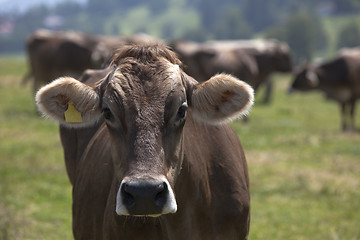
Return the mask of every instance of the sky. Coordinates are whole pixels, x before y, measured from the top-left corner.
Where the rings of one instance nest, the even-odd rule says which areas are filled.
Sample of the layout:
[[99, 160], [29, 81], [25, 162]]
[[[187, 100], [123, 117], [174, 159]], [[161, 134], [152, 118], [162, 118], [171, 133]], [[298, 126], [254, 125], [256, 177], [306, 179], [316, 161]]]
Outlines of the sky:
[[0, 13], [9, 12], [23, 12], [28, 9], [28, 8], [36, 5], [40, 5], [44, 4], [51, 7], [54, 6], [59, 3], [64, 2], [74, 2], [85, 3], [88, 1], [86, 0], [0, 0]]

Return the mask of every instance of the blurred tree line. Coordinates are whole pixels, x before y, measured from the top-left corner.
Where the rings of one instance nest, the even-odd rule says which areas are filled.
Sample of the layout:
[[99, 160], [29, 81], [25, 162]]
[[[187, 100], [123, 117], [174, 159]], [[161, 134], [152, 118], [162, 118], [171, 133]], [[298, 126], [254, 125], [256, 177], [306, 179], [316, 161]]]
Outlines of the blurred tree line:
[[[36, 6], [24, 13], [12, 16], [5, 14], [0, 15], [0, 31], [1, 24], [7, 21], [12, 21], [15, 26], [14, 31], [7, 35], [0, 35], [0, 53], [24, 50], [24, 42], [26, 37], [37, 28], [45, 27], [57, 30], [70, 29], [96, 34], [117, 35], [129, 35], [139, 32], [144, 32], [160, 38], [171, 39], [184, 39], [198, 41], [203, 41], [211, 39], [238, 39], [263, 38], [276, 38], [288, 42], [292, 50], [296, 61], [313, 58], [319, 55], [325, 55], [335, 49], [342, 47], [351, 47], [360, 45], [360, 1], [355, 0], [221, 0], [115, 0], [88, 0], [87, 5], [80, 5], [74, 2], [64, 2], [51, 9], [44, 6]], [[337, 18], [342, 18], [337, 24], [332, 24]]]

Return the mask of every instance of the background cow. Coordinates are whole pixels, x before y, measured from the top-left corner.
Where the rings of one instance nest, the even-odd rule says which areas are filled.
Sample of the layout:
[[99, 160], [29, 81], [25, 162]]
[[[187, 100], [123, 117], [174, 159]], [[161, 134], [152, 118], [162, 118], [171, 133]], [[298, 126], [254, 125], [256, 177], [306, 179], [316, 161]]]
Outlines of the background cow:
[[296, 72], [294, 80], [291, 86], [291, 90], [307, 91], [312, 90], [319, 90], [324, 92], [327, 97], [338, 102], [341, 108], [342, 127], [343, 131], [348, 130], [354, 130], [355, 128], [354, 118], [356, 101], [360, 98], [360, 48], [355, 48], [353, 49], [343, 49], [332, 59], [317, 65], [312, 65], [306, 64], [303, 66]]
[[234, 75], [250, 84], [256, 91], [261, 85], [266, 84], [266, 90], [264, 98], [264, 102], [269, 102], [271, 97], [272, 89], [272, 83], [269, 78], [272, 73], [277, 72], [290, 72], [292, 69], [291, 55], [289, 47], [286, 43], [275, 40], [234, 40], [232, 41], [211, 41], [204, 43], [200, 43], [184, 41], [175, 41], [170, 44], [179, 55], [187, 67], [185, 70], [189, 75], [193, 76], [202, 81], [207, 79], [217, 73], [224, 72]]
[[34, 92], [36, 92], [40, 86], [44, 85], [56, 78], [64, 75], [76, 77], [79, 77], [84, 70], [88, 68], [100, 68], [106, 56], [102, 55], [102, 46], [98, 46], [98, 40], [95, 36], [69, 31], [54, 32], [47, 30], [41, 29], [36, 31], [28, 37], [26, 44], [30, 71], [24, 80], [27, 80], [32, 77], [34, 78], [33, 87]]
[[207, 44], [188, 41], [174, 41], [168, 45], [170, 45], [178, 55], [184, 64], [184, 69], [189, 75], [202, 82], [205, 81], [215, 74], [220, 73], [226, 73], [231, 74], [245, 81], [253, 86], [255, 83], [255, 77], [258, 73], [258, 68], [255, 60], [241, 49], [235, 48], [231, 48], [224, 46], [214, 46]]
[[139, 34], [132, 36], [125, 37], [119, 36], [112, 36], [92, 35], [84, 33], [72, 31], [52, 31], [43, 29], [39, 29], [29, 36], [26, 43], [27, 52], [30, 71], [24, 79], [24, 82], [33, 77], [33, 89], [35, 93], [38, 88], [61, 76], [69, 76], [77, 78], [87, 69], [99, 69], [107, 65], [111, 59], [113, 52], [121, 46], [132, 43], [151, 42], [156, 42], [157, 40], [145, 34]]
[[174, 54], [162, 45], [148, 45], [144, 46], [125, 46], [115, 57], [111, 68], [103, 70], [88, 72], [86, 76], [78, 81], [72, 78], [61, 78], [42, 88], [37, 94], [36, 99], [39, 109], [47, 115], [59, 121], [61, 125], [61, 135], [69, 177], [73, 185], [73, 232], [76, 239], [247, 239], [249, 228], [249, 183], [246, 159], [242, 147], [236, 134], [226, 122], [247, 112], [253, 103], [253, 89], [247, 84], [229, 75], [219, 74], [202, 83], [197, 82], [179, 68], [179, 61]]

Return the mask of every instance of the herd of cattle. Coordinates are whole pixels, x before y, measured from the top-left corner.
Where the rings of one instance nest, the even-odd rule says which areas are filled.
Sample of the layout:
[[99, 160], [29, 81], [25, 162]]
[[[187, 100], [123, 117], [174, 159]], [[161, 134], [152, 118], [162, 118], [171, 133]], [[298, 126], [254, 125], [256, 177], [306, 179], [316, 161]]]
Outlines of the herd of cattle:
[[99, 36], [70, 31], [61, 31], [57, 32], [41, 29], [29, 36], [26, 43], [30, 70], [24, 81], [32, 80], [34, 93], [42, 86], [61, 76], [70, 76], [78, 79], [86, 69], [100, 69], [108, 66], [115, 50], [124, 45], [143, 43], [163, 43], [169, 46], [178, 56], [182, 62], [182, 66], [185, 72], [200, 82], [204, 81], [217, 73], [229, 73], [247, 82], [257, 91], [260, 86], [265, 86], [264, 102], [270, 102], [272, 93], [272, 83], [270, 75], [275, 72], [294, 73], [294, 80], [290, 88], [291, 92], [295, 90], [303, 91], [316, 89], [324, 92], [326, 96], [338, 102], [341, 106], [342, 130], [355, 130], [354, 121], [355, 104], [360, 95], [360, 48], [341, 49], [333, 59], [319, 64], [307, 64], [298, 69], [294, 70], [289, 47], [286, 43], [275, 40], [245, 40], [223, 41], [212, 41], [201, 43], [180, 40], [167, 42], [144, 34], [139, 34], [129, 37]]
[[[237, 135], [227, 123], [233, 119], [247, 114], [254, 101], [254, 92], [262, 85], [266, 85], [269, 101], [271, 90], [270, 74], [274, 72], [292, 72], [290, 49], [287, 44], [274, 40], [234, 41], [214, 41], [203, 43], [184, 41], [165, 42], [145, 35], [124, 38], [120, 37], [93, 36], [72, 32], [54, 32], [39, 30], [29, 37], [27, 44], [30, 71], [26, 79], [33, 77], [37, 106], [41, 112], [60, 123], [60, 133], [68, 176], [73, 187], [73, 232], [75, 239], [247, 239], [250, 225], [250, 202], [248, 169], [243, 149]], [[340, 52], [334, 60], [317, 65], [306, 65], [296, 73], [290, 89], [304, 91], [314, 89], [322, 90], [329, 97], [339, 102], [343, 110], [343, 129], [354, 128], [354, 114], [355, 102], [360, 96], [360, 49], [347, 49]], [[351, 121], [345, 120], [349, 108]]]

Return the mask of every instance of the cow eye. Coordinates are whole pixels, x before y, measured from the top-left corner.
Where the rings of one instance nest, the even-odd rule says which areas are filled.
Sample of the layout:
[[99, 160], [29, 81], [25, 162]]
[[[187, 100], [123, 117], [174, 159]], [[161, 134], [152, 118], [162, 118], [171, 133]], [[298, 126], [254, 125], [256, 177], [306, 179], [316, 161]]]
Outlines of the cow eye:
[[112, 118], [112, 113], [110, 109], [108, 108], [110, 107], [104, 106], [103, 106], [102, 110], [104, 118], [107, 120], [112, 120], [113, 116]]
[[181, 120], [185, 118], [186, 117], [187, 107], [188, 109], [187, 103], [184, 103], [179, 107], [176, 118], [177, 120]]

